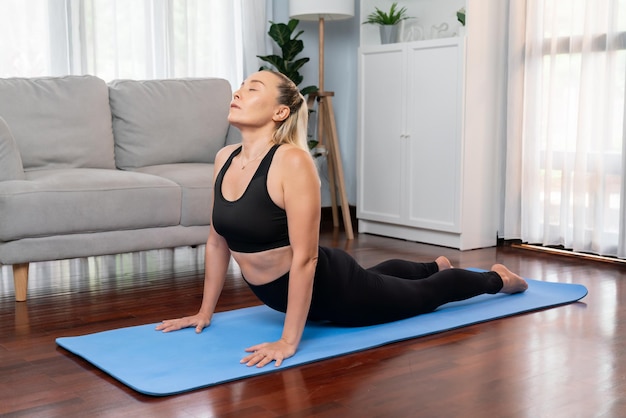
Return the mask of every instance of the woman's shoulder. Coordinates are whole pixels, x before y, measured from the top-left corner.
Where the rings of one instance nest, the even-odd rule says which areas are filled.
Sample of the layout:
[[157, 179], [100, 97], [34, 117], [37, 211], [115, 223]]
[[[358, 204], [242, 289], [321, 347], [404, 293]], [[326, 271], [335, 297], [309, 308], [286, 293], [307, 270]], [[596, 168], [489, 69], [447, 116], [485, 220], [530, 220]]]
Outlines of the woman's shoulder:
[[278, 147], [276, 154], [276, 158], [281, 165], [291, 166], [296, 165], [309, 164], [312, 160], [312, 156], [308, 151], [301, 148], [295, 145], [291, 144], [283, 144]]
[[218, 151], [218, 155], [223, 154], [225, 154], [229, 155], [237, 149], [241, 147], [243, 145], [240, 143], [234, 143], [236, 144], [232, 144], [226, 145], [223, 147]]
[[231, 154], [241, 146], [241, 144], [231, 144], [221, 148], [217, 153], [214, 161], [215, 175], [219, 172], [224, 165]]
[[216, 164], [217, 163], [221, 161], [224, 161], [235, 151], [242, 146], [241, 145], [240, 143], [236, 143], [238, 144], [233, 144], [227, 145], [220, 149], [216, 155], [215, 160]]
[[276, 161], [283, 179], [288, 182], [297, 181], [304, 179], [310, 179], [319, 182], [319, 174], [313, 158], [310, 152], [292, 144], [283, 144], [278, 149], [274, 160]]
[[277, 150], [276, 155], [283, 157], [281, 158], [298, 159], [303, 159], [301, 158], [307, 159], [312, 158], [310, 152], [301, 148], [296, 145], [292, 144], [281, 144]]

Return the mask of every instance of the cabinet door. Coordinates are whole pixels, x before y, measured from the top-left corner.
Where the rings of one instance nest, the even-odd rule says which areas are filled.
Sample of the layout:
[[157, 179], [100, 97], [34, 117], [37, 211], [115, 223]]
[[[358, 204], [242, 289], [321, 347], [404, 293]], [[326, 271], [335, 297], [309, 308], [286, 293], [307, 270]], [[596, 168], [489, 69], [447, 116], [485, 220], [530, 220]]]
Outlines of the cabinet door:
[[404, 87], [402, 81], [404, 74], [404, 58], [402, 46], [396, 48], [390, 47], [378, 50], [360, 51], [359, 111], [358, 186], [358, 218], [394, 223], [399, 223], [403, 214], [403, 192], [405, 185], [403, 173], [405, 165], [405, 140], [403, 136]]
[[407, 170], [408, 180], [408, 215], [407, 224], [418, 227], [451, 232], [461, 232], [460, 219], [462, 158], [462, 119], [461, 115], [462, 91], [462, 56], [461, 45], [457, 40], [444, 44], [412, 45], [408, 50], [407, 104], [408, 146], [409, 166]]

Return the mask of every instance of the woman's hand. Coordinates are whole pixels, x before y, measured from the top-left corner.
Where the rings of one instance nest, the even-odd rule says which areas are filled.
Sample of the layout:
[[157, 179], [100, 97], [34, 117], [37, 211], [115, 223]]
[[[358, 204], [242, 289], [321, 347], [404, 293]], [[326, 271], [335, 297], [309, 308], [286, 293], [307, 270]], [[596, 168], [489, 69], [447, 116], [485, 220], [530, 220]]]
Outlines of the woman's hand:
[[273, 361], [275, 361], [275, 366], [278, 367], [282, 364], [283, 360], [288, 358], [294, 355], [296, 351], [296, 347], [281, 339], [275, 342], [259, 344], [248, 348], [244, 351], [252, 353], [243, 358], [240, 362], [244, 363], [248, 366], [252, 366], [263, 367]]
[[161, 324], [157, 325], [156, 330], [167, 332], [179, 330], [183, 328], [195, 327], [196, 333], [200, 333], [204, 328], [210, 325], [210, 319], [203, 315], [199, 313], [192, 316], [169, 320], [164, 320]]

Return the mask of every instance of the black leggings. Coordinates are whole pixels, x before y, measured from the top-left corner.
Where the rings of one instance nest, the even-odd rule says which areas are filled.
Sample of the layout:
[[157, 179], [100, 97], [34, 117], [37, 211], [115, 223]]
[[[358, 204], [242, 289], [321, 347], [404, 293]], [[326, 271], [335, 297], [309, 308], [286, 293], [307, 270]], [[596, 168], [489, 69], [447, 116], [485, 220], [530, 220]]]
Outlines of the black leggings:
[[[436, 262], [419, 263], [396, 259], [386, 261], [367, 269], [360, 266], [353, 257], [339, 249], [320, 247], [314, 282], [313, 295], [308, 319], [330, 321], [339, 325], [350, 326], [363, 326], [384, 323], [407, 318], [432, 311], [445, 303], [462, 300], [485, 293], [495, 294], [503, 288], [502, 278], [495, 272], [474, 272], [462, 269], [450, 269], [439, 272]], [[259, 286], [249, 284], [250, 288], [263, 303], [276, 310], [286, 312], [287, 302], [289, 273], [267, 284]]]

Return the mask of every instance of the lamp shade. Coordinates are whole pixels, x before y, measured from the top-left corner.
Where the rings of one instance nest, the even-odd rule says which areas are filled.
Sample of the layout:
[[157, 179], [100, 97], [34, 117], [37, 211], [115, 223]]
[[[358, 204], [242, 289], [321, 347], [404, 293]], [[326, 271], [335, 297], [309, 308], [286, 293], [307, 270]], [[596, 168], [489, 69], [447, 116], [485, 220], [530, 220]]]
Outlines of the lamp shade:
[[316, 21], [323, 17], [326, 20], [340, 20], [350, 18], [354, 16], [354, 0], [289, 0], [289, 10], [290, 18], [307, 21]]

